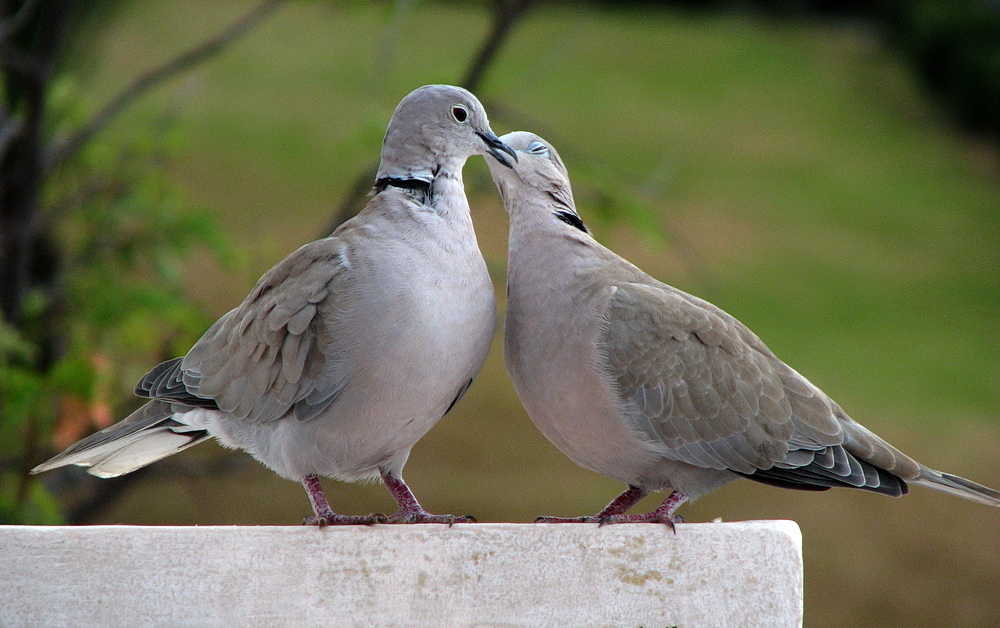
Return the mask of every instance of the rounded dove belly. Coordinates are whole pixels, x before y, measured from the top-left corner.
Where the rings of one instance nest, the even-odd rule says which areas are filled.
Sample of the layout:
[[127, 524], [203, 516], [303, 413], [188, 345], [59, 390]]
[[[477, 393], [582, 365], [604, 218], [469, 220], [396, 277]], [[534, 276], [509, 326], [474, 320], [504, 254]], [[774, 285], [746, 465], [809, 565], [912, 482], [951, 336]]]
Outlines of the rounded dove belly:
[[[272, 421], [254, 423], [217, 413], [208, 430], [226, 445], [242, 448], [279, 474], [294, 481], [313, 473], [350, 482], [379, 476], [379, 468], [400, 470], [414, 444], [436, 424], [481, 369], [492, 341], [496, 322], [493, 289], [483, 264], [482, 273], [472, 274], [473, 281], [435, 281], [419, 289], [411, 285], [395, 289], [383, 283], [378, 298], [360, 298], [340, 309], [335, 327], [354, 330], [350, 337], [333, 334], [339, 345], [335, 349], [349, 372], [345, 387], [327, 410], [307, 422], [288, 416]], [[377, 324], [393, 311], [395, 324]]]

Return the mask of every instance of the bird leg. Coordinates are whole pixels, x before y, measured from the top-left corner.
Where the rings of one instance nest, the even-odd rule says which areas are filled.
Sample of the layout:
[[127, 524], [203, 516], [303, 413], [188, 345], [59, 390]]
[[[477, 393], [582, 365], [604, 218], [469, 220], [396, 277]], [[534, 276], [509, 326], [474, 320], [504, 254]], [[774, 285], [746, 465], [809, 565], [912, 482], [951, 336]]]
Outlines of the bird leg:
[[420, 505], [412, 492], [401, 478], [393, 476], [386, 469], [380, 469], [382, 479], [386, 487], [399, 504], [399, 510], [394, 514], [388, 517], [387, 523], [444, 523], [450, 526], [455, 523], [465, 523], [476, 522], [475, 518], [470, 515], [461, 516], [447, 515], [437, 515], [426, 512]]
[[315, 525], [321, 528], [331, 525], [371, 525], [377, 523], [386, 523], [387, 517], [381, 513], [375, 513], [364, 516], [357, 516], [339, 515], [333, 512], [326, 499], [318, 478], [314, 473], [303, 478], [302, 483], [309, 497], [315, 516], [308, 517], [304, 520], [303, 525]]
[[676, 509], [688, 500], [688, 496], [675, 489], [671, 494], [658, 508], [651, 512], [642, 514], [630, 515], [622, 513], [606, 515], [600, 519], [600, 525], [616, 523], [662, 523], [667, 525], [676, 532], [675, 525], [684, 521], [682, 516], [673, 514]]
[[636, 486], [630, 485], [627, 489], [612, 501], [596, 515], [571, 518], [566, 518], [542, 516], [535, 519], [535, 523], [605, 523], [606, 518], [622, 515], [647, 495], [648, 491]]

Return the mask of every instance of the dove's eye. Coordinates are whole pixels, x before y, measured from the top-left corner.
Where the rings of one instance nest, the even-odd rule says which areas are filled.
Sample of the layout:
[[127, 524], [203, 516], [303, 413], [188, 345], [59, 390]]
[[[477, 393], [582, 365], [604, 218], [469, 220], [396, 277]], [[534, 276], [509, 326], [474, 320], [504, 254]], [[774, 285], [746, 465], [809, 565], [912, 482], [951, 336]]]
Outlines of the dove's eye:
[[465, 106], [461, 105], [454, 105], [451, 111], [452, 116], [457, 122], [462, 123], [466, 122], [469, 116], [469, 111]]
[[550, 152], [548, 147], [544, 144], [538, 141], [534, 141], [527, 147], [527, 152], [535, 155], [539, 155], [547, 158], [550, 157]]

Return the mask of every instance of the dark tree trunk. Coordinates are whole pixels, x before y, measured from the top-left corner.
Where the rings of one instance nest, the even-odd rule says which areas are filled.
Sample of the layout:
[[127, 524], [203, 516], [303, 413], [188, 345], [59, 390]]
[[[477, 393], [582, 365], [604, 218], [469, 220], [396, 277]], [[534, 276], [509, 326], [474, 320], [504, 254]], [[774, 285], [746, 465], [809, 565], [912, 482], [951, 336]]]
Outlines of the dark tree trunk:
[[57, 261], [45, 233], [38, 228], [39, 193], [42, 177], [44, 142], [43, 133], [45, 102], [56, 59], [63, 41], [67, 19], [74, 0], [49, 0], [44, 2], [26, 1], [18, 3], [8, 2], [3, 5], [3, 32], [0, 41], [0, 60], [5, 92], [0, 134], [0, 308], [5, 319], [16, 325], [21, 322], [24, 298], [32, 287], [48, 285], [54, 278]]

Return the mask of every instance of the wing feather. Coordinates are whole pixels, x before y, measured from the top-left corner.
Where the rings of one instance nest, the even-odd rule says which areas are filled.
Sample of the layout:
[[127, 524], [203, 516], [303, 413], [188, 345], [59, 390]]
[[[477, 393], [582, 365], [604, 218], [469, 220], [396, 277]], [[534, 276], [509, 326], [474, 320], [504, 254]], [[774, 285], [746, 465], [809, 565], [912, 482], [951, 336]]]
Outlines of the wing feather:
[[617, 286], [607, 309], [601, 348], [608, 369], [618, 388], [621, 402], [638, 433], [666, 457], [699, 466], [730, 470], [767, 483], [817, 490], [840, 484], [891, 494], [906, 492], [902, 478], [917, 477], [917, 464], [851, 420], [825, 394], [773, 355], [757, 336], [731, 316], [707, 302], [652, 280]]
[[200, 339], [186, 356], [160, 365], [145, 376], [137, 388], [137, 394], [184, 404], [215, 407], [231, 415], [253, 421], [271, 421], [293, 414], [300, 420], [310, 420], [324, 411], [336, 398], [347, 380], [346, 366], [335, 352], [335, 301], [350, 280], [349, 265], [345, 260], [346, 254], [337, 238], [328, 238], [304, 246], [266, 273], [241, 305], [220, 318]]

